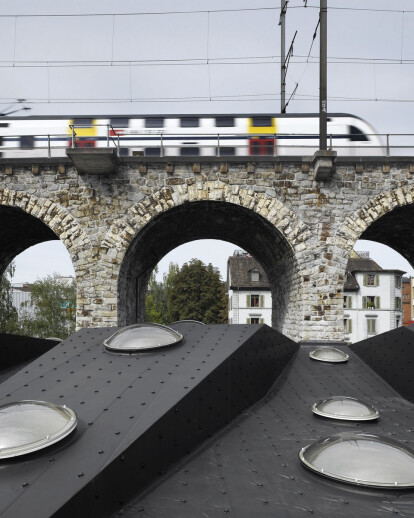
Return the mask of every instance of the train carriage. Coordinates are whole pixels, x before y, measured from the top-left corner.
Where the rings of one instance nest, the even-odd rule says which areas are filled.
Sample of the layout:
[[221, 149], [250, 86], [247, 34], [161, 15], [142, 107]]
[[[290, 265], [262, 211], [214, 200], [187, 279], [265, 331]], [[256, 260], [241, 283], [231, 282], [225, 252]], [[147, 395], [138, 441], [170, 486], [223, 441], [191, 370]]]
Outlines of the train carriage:
[[[120, 156], [264, 156], [311, 155], [319, 148], [319, 117], [315, 114], [278, 115], [217, 115], [148, 116], [76, 117], [29, 117], [13, 118], [3, 117], [0, 126], [0, 154], [5, 158], [52, 156], [65, 156], [66, 147], [115, 147]], [[337, 151], [339, 155], [384, 155], [384, 148], [380, 138], [369, 124], [360, 118], [346, 114], [331, 114], [327, 121], [328, 146]]]

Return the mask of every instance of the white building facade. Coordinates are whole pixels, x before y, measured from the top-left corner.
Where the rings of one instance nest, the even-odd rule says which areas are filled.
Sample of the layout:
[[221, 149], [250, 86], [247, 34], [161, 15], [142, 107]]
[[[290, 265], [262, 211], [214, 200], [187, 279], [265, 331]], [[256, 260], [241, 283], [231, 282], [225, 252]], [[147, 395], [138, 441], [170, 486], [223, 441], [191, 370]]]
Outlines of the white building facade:
[[263, 270], [256, 260], [248, 254], [237, 250], [234, 255], [229, 258], [227, 268], [228, 304], [228, 320], [229, 324], [266, 324], [271, 326], [272, 322], [272, 300], [269, 282]]
[[384, 270], [374, 261], [369, 258], [369, 253], [353, 252], [348, 262], [347, 275], [344, 287], [344, 322], [345, 340], [351, 344], [391, 330], [401, 326], [403, 321], [402, 298], [402, 276], [405, 272], [398, 270]]

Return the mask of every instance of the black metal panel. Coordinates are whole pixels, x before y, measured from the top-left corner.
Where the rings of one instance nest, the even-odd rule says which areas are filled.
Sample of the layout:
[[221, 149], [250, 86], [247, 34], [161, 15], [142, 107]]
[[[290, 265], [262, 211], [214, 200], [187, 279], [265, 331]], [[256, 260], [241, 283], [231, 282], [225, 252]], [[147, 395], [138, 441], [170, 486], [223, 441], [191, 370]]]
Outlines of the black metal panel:
[[15, 335], [0, 333], [0, 373], [1, 375], [1, 370], [6, 369], [15, 365], [32, 360], [48, 351], [58, 342], [50, 340], [25, 336]]
[[264, 395], [297, 349], [295, 343], [266, 326], [237, 325], [204, 326], [177, 323], [176, 328], [185, 335], [182, 344], [158, 351], [130, 355], [114, 354], [103, 350], [102, 341], [117, 329], [113, 328], [82, 330], [61, 343], [0, 385], [0, 403], [26, 399], [39, 399], [69, 406], [78, 414], [78, 429], [63, 442], [32, 455], [2, 463], [0, 473], [0, 514], [4, 517], [29, 516], [33, 517], [58, 516], [107, 516], [156, 479], [174, 462], [178, 461]]
[[[303, 346], [265, 398], [238, 418], [225, 430], [213, 436], [211, 440], [144, 494], [137, 491], [137, 497], [115, 515], [124, 518], [213, 518], [230, 515], [238, 518], [267, 517], [298, 518], [308, 516], [323, 518], [347, 518], [351, 517], [380, 518], [387, 516], [412, 517], [414, 513], [414, 491], [393, 490], [389, 491], [361, 488], [329, 480], [315, 474], [303, 467], [297, 457], [301, 448], [318, 439], [342, 431], [370, 432], [392, 437], [414, 447], [414, 406], [397, 395], [393, 389], [373, 372], [361, 359], [346, 347], [340, 347], [350, 355], [349, 363], [329, 364], [310, 360], [309, 353], [314, 347]], [[381, 410], [381, 418], [374, 422], [342, 422], [315, 416], [311, 409], [313, 403], [321, 399], [341, 394], [364, 399]]]
[[393, 330], [353, 344], [350, 348], [401, 395], [413, 403], [414, 400], [414, 325], [407, 327], [400, 327]]

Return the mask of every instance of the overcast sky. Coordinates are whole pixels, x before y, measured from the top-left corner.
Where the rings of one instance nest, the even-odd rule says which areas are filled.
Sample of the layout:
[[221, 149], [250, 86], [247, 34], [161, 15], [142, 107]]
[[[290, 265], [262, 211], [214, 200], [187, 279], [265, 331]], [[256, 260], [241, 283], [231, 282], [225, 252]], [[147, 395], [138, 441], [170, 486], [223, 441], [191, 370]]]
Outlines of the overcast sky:
[[[0, 85], [0, 110], [17, 98], [26, 98], [32, 115], [68, 114], [75, 115], [185, 113], [275, 113], [280, 112], [280, 30], [279, 25], [280, 1], [258, 0], [155, 0], [151, 2], [138, 0], [74, 0], [67, 2], [52, 0], [0, 0], [0, 62], [2, 77]], [[368, 121], [379, 133], [411, 133], [414, 116], [414, 46], [411, 41], [414, 30], [414, 1], [408, 0], [328, 0], [328, 111], [352, 113]], [[318, 36], [308, 57], [318, 18], [318, 0], [308, 0], [306, 9], [303, 0], [290, 0], [286, 20], [286, 48], [297, 31], [287, 78], [287, 98], [298, 82], [296, 94], [288, 106], [288, 112], [316, 112], [318, 108]], [[30, 281], [56, 271], [66, 275], [71, 273], [69, 257], [61, 244], [52, 242], [32, 248], [17, 258], [16, 282]], [[194, 256], [223, 268], [235, 245], [214, 246], [213, 255], [211, 243], [198, 242], [180, 247], [187, 252], [173, 251], [164, 262], [175, 261], [180, 264]], [[381, 266], [408, 269], [396, 257], [376, 248], [374, 257]], [[369, 250], [367, 241], [356, 248]]]

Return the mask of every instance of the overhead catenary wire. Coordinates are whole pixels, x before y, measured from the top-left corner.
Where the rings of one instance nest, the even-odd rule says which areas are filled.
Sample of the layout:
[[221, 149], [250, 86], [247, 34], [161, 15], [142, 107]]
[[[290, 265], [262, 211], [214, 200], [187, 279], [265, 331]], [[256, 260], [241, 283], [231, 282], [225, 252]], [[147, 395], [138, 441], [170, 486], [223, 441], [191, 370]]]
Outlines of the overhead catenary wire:
[[[135, 98], [131, 97], [127, 98], [108, 99], [102, 98], [81, 98], [77, 99], [71, 98], [40, 98], [26, 99], [25, 103], [32, 104], [56, 104], [60, 103], [71, 104], [79, 104], [92, 103], [97, 104], [120, 103], [141, 103], [186, 102], [236, 102], [245, 101], [252, 102], [275, 101], [280, 100], [280, 96], [276, 96], [273, 94], [241, 94], [232, 96], [212, 96], [211, 99], [208, 95], [204, 96], [184, 97], [173, 97]], [[352, 102], [373, 102], [396, 103], [414, 103], [414, 99], [362, 97], [331, 96], [327, 99], [331, 101]], [[319, 99], [318, 95], [310, 94], [295, 94], [295, 102], [300, 101], [310, 101]], [[9, 104], [15, 100], [11, 98], [1, 98], [0, 105]]]
[[[53, 18], [76, 17], [100, 17], [123, 16], [141, 16], [158, 15], [160, 16], [182, 14], [199, 14], [214, 13], [237, 12], [262, 11], [280, 11], [280, 7], [263, 6], [259, 7], [237, 8], [187, 10], [153, 11], [131, 11], [127, 12], [77, 13], [38, 13], [22, 14], [16, 13], [4, 14], [0, 14], [0, 18], [10, 18], [14, 17], [23, 18], [38, 18], [45, 17]], [[365, 8], [361, 7], [337, 6], [327, 6], [330, 11], [339, 10], [375, 12], [396, 13], [414, 13], [414, 10], [401, 9]], [[290, 5], [288, 9], [320, 9], [320, 5]]]

